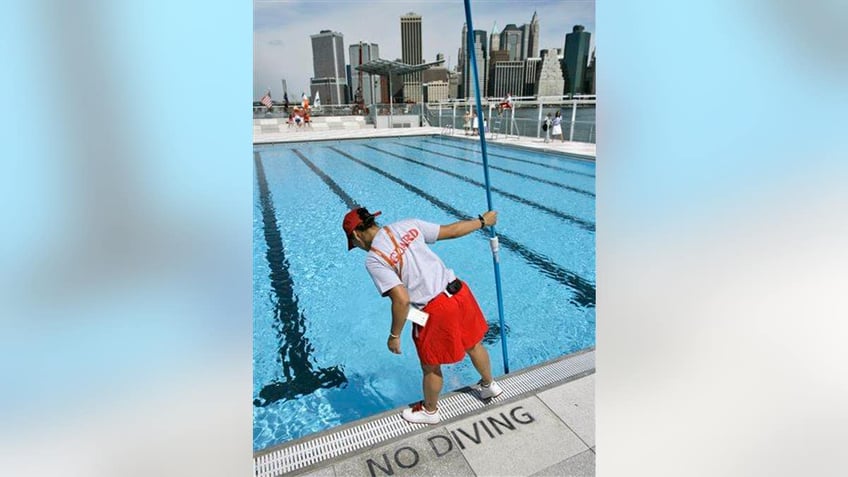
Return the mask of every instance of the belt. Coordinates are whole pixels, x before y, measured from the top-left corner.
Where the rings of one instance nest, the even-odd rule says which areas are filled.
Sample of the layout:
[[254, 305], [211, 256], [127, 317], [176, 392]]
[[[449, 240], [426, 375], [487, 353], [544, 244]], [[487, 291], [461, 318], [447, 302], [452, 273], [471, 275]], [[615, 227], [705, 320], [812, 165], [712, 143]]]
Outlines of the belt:
[[457, 278], [446, 286], [444, 293], [449, 298], [458, 293], [462, 289], [462, 284], [461, 280]]

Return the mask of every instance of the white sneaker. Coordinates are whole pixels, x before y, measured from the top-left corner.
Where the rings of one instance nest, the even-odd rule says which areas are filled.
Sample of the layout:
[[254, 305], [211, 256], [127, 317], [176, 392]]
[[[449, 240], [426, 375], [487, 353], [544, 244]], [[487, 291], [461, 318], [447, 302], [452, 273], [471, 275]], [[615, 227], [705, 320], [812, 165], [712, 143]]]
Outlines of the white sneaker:
[[403, 419], [412, 423], [437, 424], [441, 421], [438, 409], [432, 412], [426, 410], [423, 405], [423, 401], [418, 403], [417, 403], [412, 407], [403, 410], [401, 414]]
[[480, 399], [484, 400], [493, 398], [501, 395], [503, 391], [496, 381], [493, 380], [488, 386], [483, 385], [483, 381], [482, 380], [478, 382], [478, 392]]

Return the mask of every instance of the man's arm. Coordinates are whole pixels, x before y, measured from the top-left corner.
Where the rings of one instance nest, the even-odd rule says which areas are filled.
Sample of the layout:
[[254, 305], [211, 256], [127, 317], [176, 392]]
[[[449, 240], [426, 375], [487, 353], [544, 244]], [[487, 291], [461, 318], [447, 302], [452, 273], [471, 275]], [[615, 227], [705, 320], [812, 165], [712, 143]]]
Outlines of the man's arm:
[[[400, 336], [406, 321], [410, 305], [408, 293], [404, 285], [397, 285], [385, 293], [390, 297], [392, 304], [392, 323], [387, 344], [389, 350], [396, 354], [400, 354]], [[392, 337], [397, 336], [397, 338]]]
[[440, 226], [438, 240], [451, 239], [461, 237], [466, 235], [485, 226], [494, 226], [497, 222], [497, 211], [486, 211], [482, 216], [484, 224], [477, 218], [456, 222], [452, 224]]

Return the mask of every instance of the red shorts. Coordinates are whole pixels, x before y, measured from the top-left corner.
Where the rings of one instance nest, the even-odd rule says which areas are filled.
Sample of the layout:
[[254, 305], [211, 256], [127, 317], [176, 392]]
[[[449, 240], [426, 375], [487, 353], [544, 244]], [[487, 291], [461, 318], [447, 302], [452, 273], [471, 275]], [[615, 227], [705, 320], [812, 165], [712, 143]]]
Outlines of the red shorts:
[[428, 303], [423, 309], [429, 316], [426, 327], [413, 326], [413, 338], [421, 363], [425, 365], [434, 365], [455, 363], [463, 359], [467, 350], [473, 347], [482, 340], [488, 329], [488, 325], [476, 300], [467, 284], [463, 282], [459, 292], [450, 297], [442, 293]]

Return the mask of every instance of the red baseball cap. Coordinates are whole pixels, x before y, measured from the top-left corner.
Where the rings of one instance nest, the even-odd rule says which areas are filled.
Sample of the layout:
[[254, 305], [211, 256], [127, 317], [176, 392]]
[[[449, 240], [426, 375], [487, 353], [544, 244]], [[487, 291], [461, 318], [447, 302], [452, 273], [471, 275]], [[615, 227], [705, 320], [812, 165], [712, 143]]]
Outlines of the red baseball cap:
[[351, 210], [346, 214], [343, 220], [343, 229], [347, 237], [348, 247], [348, 251], [354, 248], [352, 241], [352, 232], [360, 225], [367, 220], [381, 215], [381, 211], [378, 211], [373, 214], [369, 213], [367, 209], [363, 207], [359, 207]]

